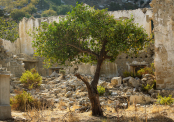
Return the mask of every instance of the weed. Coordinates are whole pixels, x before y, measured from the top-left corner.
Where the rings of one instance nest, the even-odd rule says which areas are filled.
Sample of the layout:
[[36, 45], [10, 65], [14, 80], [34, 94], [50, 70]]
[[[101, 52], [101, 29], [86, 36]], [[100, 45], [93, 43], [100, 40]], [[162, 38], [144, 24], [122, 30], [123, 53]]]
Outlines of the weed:
[[169, 97], [164, 96], [166, 97], [162, 97], [162, 96], [158, 94], [158, 96], [157, 103], [163, 105], [170, 105], [174, 102], [174, 98], [173, 100], [172, 95], [167, 96]]
[[105, 88], [101, 86], [99, 86], [98, 85], [97, 90], [99, 94], [99, 96], [100, 96], [104, 95], [105, 91]]
[[145, 87], [143, 84], [142, 89], [144, 92], [151, 90], [152, 88], [153, 90], [154, 85], [155, 84], [151, 85], [147, 84]]

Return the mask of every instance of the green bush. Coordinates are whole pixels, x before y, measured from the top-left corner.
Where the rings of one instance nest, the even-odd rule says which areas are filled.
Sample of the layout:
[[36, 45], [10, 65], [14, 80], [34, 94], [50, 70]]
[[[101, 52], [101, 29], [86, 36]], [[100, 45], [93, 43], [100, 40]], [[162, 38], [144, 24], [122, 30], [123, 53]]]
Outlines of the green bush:
[[32, 103], [34, 100], [32, 96], [28, 93], [25, 91], [21, 92], [18, 92], [18, 94], [12, 98], [10, 98], [10, 102], [12, 109], [17, 110], [24, 111], [28, 110], [27, 109], [29, 105], [31, 108]]
[[146, 67], [144, 68], [143, 68], [139, 70], [138, 71], [137, 73], [141, 75], [146, 74], [150, 74], [154, 75], [153, 69], [150, 67]]
[[159, 95], [158, 96], [157, 103], [163, 105], [170, 105], [174, 102], [174, 98], [173, 100], [172, 95], [167, 96], [169, 97], [164, 96], [166, 97], [163, 97]]
[[148, 91], [152, 89], [153, 89], [154, 85], [155, 84], [151, 85], [147, 84], [145, 87], [143, 84], [142, 89], [144, 91]]
[[28, 70], [23, 73], [20, 79], [21, 83], [23, 83], [25, 88], [29, 89], [38, 88], [42, 82], [42, 78], [34, 68], [29, 71], [30, 70]]
[[104, 95], [105, 91], [105, 88], [101, 86], [99, 86], [98, 85], [97, 90], [99, 94], [99, 96], [100, 96]]

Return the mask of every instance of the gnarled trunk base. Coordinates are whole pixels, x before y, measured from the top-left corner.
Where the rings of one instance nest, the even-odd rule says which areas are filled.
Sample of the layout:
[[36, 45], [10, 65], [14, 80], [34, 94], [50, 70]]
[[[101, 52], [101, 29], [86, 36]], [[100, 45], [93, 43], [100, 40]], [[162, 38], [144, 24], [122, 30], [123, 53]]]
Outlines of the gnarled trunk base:
[[102, 111], [99, 99], [99, 95], [94, 93], [92, 95], [94, 96], [92, 97], [89, 96], [91, 102], [92, 110], [92, 115], [95, 116], [103, 116], [103, 111]]
[[103, 116], [103, 111], [102, 111], [99, 99], [99, 95], [97, 91], [97, 87], [95, 87], [90, 84], [89, 83], [87, 78], [83, 77], [79, 74], [76, 74], [75, 76], [80, 79], [86, 84], [88, 92], [88, 96], [90, 100], [92, 108], [92, 115], [95, 116]]

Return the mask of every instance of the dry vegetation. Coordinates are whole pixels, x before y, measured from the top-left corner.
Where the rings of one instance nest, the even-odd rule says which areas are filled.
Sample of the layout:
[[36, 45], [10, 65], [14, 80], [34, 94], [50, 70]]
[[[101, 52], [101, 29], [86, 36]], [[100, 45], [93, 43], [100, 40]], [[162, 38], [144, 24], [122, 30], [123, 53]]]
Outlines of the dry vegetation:
[[[136, 106], [136, 104], [130, 106], [126, 109], [123, 109], [115, 108], [107, 106], [103, 107], [105, 117], [96, 117], [92, 116], [91, 111], [82, 113], [78, 113], [76, 110], [79, 108], [77, 104], [72, 107], [70, 109], [64, 101], [61, 101], [57, 104], [55, 109], [45, 109], [44, 106], [40, 110], [33, 108], [26, 112], [22, 112], [12, 111], [12, 116], [19, 119], [19, 118], [33, 122], [49, 121], [54, 122], [88, 122], [113, 122], [117, 121], [118, 122], [165, 122], [173, 122], [174, 120], [174, 106], [164, 105], [152, 105]], [[113, 102], [108, 100], [108, 104], [109, 103]]]

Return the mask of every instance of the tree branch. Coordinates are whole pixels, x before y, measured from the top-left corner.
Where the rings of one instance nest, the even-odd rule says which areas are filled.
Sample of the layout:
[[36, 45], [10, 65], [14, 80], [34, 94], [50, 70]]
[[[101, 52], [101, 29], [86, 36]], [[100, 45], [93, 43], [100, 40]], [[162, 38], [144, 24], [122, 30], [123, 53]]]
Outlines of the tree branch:
[[67, 45], [75, 48], [81, 51], [81, 52], [88, 53], [94, 55], [98, 60], [99, 56], [99, 55], [89, 49], [82, 49], [82, 48], [72, 44], [65, 44]]
[[91, 90], [91, 86], [89, 82], [88, 83], [88, 79], [82, 76], [78, 73], [75, 74], [76, 77], [84, 82], [89, 90]]
[[110, 56], [107, 56], [106, 54], [105, 59], [112, 59], [114, 57]]

